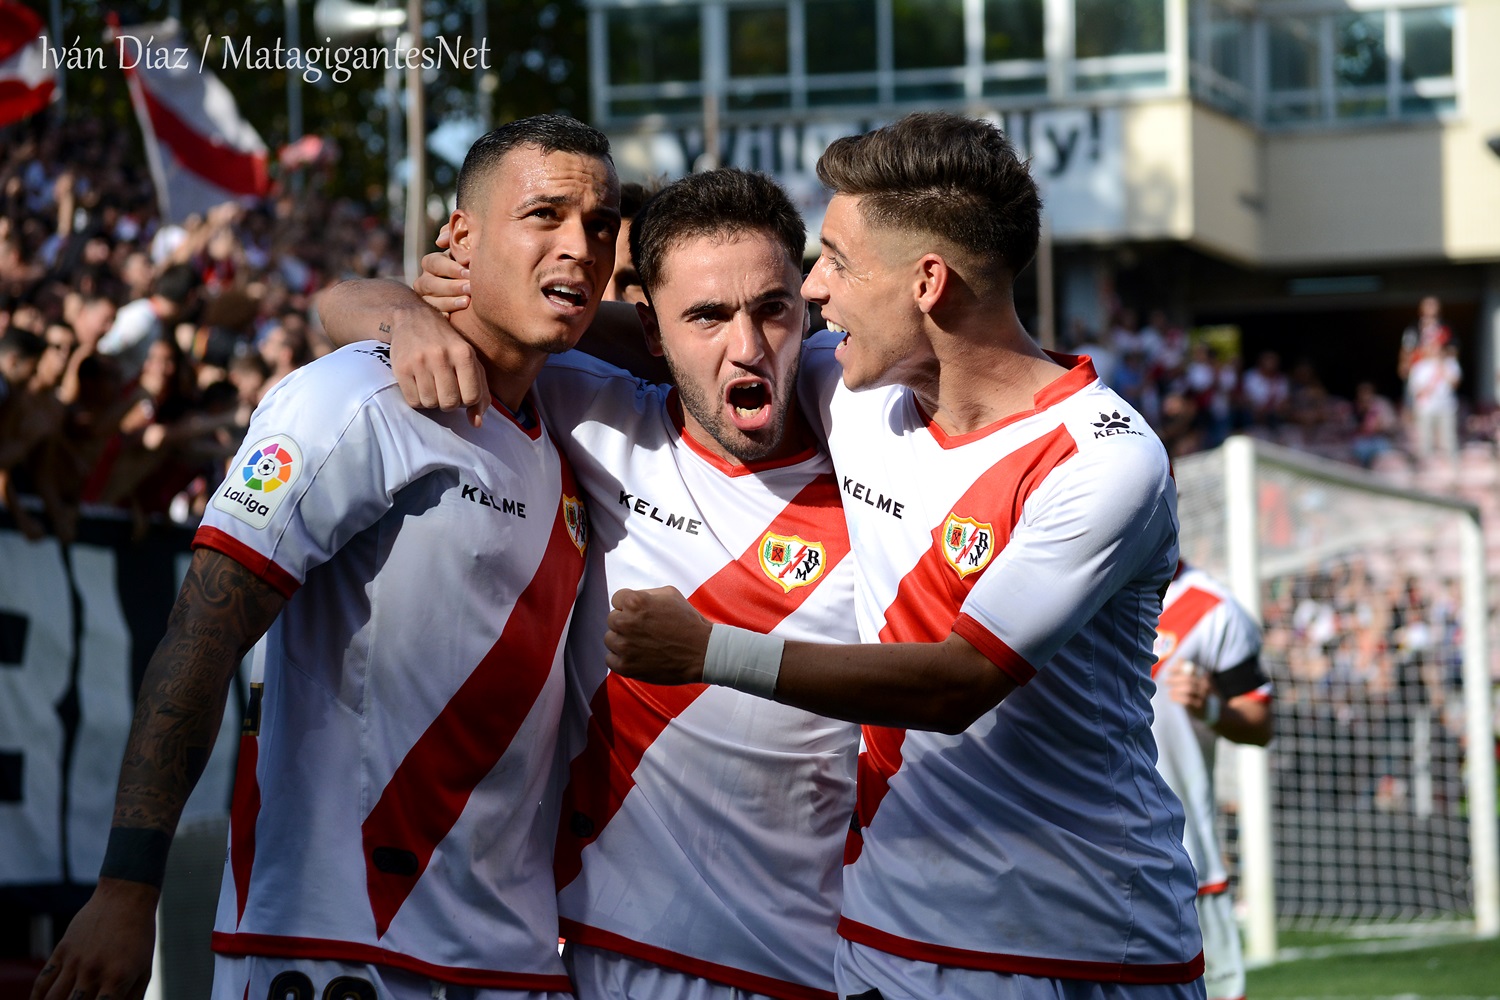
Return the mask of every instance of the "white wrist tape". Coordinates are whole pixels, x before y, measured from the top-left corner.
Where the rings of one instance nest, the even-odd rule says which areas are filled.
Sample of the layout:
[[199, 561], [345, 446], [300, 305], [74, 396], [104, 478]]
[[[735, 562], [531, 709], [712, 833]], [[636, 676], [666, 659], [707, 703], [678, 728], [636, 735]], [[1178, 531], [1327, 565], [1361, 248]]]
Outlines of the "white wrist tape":
[[705, 656], [702, 677], [704, 683], [724, 685], [769, 699], [774, 697], [785, 641], [781, 638], [722, 624], [713, 624]]
[[1222, 702], [1218, 694], [1210, 693], [1206, 698], [1204, 706], [1203, 723], [1212, 730], [1218, 724], [1222, 709]]

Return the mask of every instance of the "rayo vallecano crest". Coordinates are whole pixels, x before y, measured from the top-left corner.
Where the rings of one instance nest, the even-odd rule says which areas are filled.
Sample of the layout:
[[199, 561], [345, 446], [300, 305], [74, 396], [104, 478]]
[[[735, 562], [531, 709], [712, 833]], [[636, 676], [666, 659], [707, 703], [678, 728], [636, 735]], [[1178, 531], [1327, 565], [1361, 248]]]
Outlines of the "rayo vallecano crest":
[[994, 553], [995, 537], [992, 525], [950, 513], [943, 526], [941, 542], [944, 556], [950, 565], [962, 578], [982, 570], [987, 566]]
[[585, 552], [588, 541], [588, 525], [587, 514], [583, 503], [580, 499], [564, 494], [562, 499], [565, 524], [570, 538], [581, 554]]
[[767, 532], [761, 540], [759, 548], [759, 559], [762, 569], [771, 580], [781, 585], [785, 592], [816, 582], [823, 574], [826, 562], [826, 550], [822, 543], [806, 540], [798, 536], [785, 536]]

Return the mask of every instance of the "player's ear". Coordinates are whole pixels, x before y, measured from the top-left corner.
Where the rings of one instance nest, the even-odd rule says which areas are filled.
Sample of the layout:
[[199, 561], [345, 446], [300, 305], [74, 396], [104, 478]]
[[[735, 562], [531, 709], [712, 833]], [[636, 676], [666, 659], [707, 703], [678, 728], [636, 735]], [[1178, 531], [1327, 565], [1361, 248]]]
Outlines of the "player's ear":
[[915, 273], [912, 284], [915, 303], [923, 313], [931, 314], [937, 307], [954, 276], [944, 258], [934, 253], [929, 253], [922, 256], [915, 264]]
[[474, 239], [476, 234], [472, 219], [464, 209], [455, 209], [449, 219], [450, 238], [449, 252], [453, 259], [465, 267], [469, 266], [473, 255]]
[[635, 304], [638, 316], [642, 326], [648, 351], [653, 356], [659, 357], [663, 355], [659, 325], [654, 310], [648, 303], [640, 302]]

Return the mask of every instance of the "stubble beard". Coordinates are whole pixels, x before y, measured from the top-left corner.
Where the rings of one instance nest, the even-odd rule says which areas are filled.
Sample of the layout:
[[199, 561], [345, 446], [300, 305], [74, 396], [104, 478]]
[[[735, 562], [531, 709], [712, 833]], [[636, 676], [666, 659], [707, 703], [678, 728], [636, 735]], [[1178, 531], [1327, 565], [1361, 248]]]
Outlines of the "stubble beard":
[[717, 395], [711, 398], [696, 385], [685, 379], [669, 353], [664, 350], [663, 355], [683, 407], [729, 454], [742, 463], [751, 463], [765, 459], [780, 447], [785, 437], [788, 413], [793, 401], [793, 393], [800, 365], [800, 356], [782, 381], [777, 383], [772, 395], [774, 411], [773, 421], [753, 438], [736, 428], [723, 411], [723, 389], [716, 386]]

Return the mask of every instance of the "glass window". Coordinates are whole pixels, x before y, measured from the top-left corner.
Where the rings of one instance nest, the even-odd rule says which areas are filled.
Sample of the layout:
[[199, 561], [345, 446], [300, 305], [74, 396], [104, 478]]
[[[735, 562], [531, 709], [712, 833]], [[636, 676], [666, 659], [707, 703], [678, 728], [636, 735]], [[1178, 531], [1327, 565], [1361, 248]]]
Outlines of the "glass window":
[[1076, 56], [1084, 58], [1139, 53], [1157, 53], [1165, 51], [1165, 0], [1076, 0]]
[[1246, 85], [1250, 83], [1250, 33], [1247, 18], [1218, 8], [1214, 5], [1207, 28], [1207, 43], [1209, 64], [1214, 71], [1227, 79]]
[[892, 0], [894, 64], [896, 69], [909, 69], [960, 66], [965, 63], [963, 0]]
[[609, 11], [608, 35], [611, 84], [616, 85], [646, 84], [674, 81], [698, 81], [701, 74], [699, 7], [686, 5], [628, 8]]
[[1285, 18], [1271, 21], [1269, 26], [1270, 90], [1276, 91], [1316, 89], [1318, 85], [1319, 52], [1316, 21], [1308, 18]]
[[1450, 78], [1453, 73], [1453, 47], [1454, 13], [1452, 8], [1440, 7], [1400, 11], [1402, 36], [1404, 43], [1403, 80], [1409, 82], [1425, 78]]
[[807, 72], [812, 75], [872, 72], [877, 69], [876, 19], [875, 0], [806, 0], [805, 13]]
[[1267, 119], [1272, 122], [1308, 121], [1321, 117], [1319, 90], [1320, 65], [1318, 31], [1319, 23], [1316, 18], [1280, 18], [1268, 23], [1269, 49], [1269, 97], [1266, 110]]
[[987, 62], [1044, 58], [1044, 23], [1043, 0], [984, 0], [984, 30], [985, 34], [984, 59]]
[[788, 73], [787, 11], [784, 6], [769, 7], [733, 7], [728, 10], [729, 68], [731, 77], [782, 76]]
[[1385, 45], [1385, 12], [1365, 12], [1339, 15], [1335, 19], [1334, 67], [1336, 87], [1385, 86], [1388, 62]]

